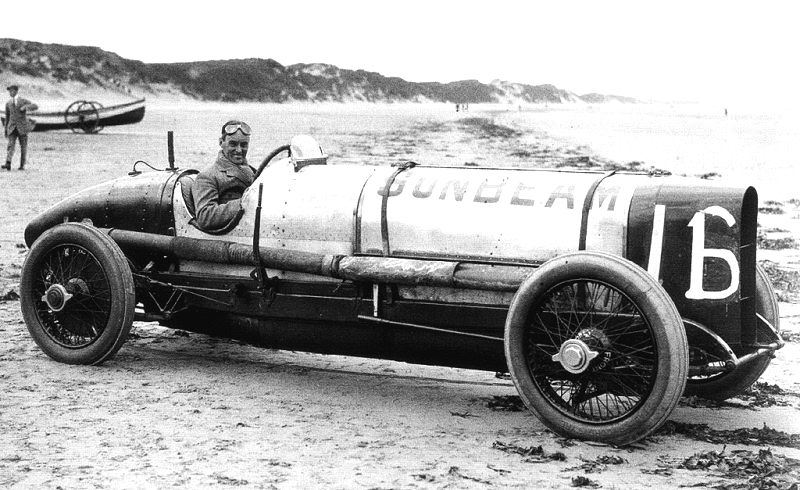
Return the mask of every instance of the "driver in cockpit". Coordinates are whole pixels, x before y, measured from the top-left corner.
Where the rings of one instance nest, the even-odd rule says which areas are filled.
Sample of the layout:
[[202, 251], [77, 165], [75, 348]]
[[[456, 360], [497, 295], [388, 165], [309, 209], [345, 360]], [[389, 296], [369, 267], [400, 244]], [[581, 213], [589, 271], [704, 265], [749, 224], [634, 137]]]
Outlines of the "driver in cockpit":
[[221, 149], [215, 162], [201, 171], [197, 176], [192, 188], [192, 194], [195, 210], [195, 218], [199, 227], [204, 230], [219, 230], [239, 219], [243, 213], [241, 201], [244, 190], [254, 182], [254, 171], [247, 163], [246, 156], [248, 151], [251, 129], [248, 124], [237, 120], [230, 120], [223, 125], [219, 142]]

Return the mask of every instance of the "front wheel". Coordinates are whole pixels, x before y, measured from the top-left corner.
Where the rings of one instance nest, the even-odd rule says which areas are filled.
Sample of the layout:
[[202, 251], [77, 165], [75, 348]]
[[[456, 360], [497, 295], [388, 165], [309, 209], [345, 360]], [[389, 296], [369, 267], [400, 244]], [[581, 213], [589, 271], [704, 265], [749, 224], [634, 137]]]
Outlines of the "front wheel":
[[75, 223], [57, 225], [43, 233], [32, 246], [23, 265], [20, 289], [20, 298], [23, 317], [33, 339], [46, 354], [55, 360], [71, 364], [99, 364], [113, 356], [125, 341], [133, 321], [135, 302], [134, 282], [127, 260], [115, 242], [107, 235], [92, 227]]
[[[696, 376], [688, 379], [686, 390], [686, 395], [694, 395], [717, 401], [722, 401], [742, 393], [755, 383], [766, 370], [771, 361], [771, 356], [764, 356], [745, 364], [737, 366], [733, 371], [707, 376]], [[768, 343], [780, 335], [778, 303], [768, 276], [762, 267], [756, 265], [756, 313], [764, 318], [768, 323], [758, 321], [756, 331], [757, 341]]]
[[629, 444], [649, 435], [666, 421], [683, 393], [688, 371], [688, 346], [682, 320], [673, 302], [660, 284], [645, 271], [631, 262], [609, 254], [590, 252], [578, 252], [561, 256], [547, 262], [524, 281], [512, 301], [505, 327], [505, 350], [509, 371], [522, 400], [549, 428], [566, 437], [593, 440], [620, 445]]

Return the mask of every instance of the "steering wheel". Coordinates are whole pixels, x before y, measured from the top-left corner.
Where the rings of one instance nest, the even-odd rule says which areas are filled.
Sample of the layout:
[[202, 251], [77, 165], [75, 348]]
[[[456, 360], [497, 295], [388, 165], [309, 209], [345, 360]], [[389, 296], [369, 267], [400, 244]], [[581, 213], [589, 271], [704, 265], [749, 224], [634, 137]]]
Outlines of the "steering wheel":
[[284, 151], [287, 151], [291, 157], [290, 145], [286, 144], [278, 147], [271, 151], [267, 156], [262, 162], [258, 168], [255, 173], [255, 178], [258, 178], [271, 161], [279, 154]]

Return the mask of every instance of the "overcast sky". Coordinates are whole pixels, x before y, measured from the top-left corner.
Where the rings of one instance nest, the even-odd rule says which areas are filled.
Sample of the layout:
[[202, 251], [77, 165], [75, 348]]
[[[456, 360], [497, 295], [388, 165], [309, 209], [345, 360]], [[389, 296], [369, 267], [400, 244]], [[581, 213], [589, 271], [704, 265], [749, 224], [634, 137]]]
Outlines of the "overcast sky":
[[29, 3], [16, 14], [5, 8], [0, 36], [56, 44], [97, 46], [126, 58], [149, 62], [167, 62], [258, 57], [271, 58], [283, 64], [320, 62], [350, 69], [364, 69], [412, 81], [505, 80], [535, 85], [549, 83], [580, 94], [594, 92], [664, 100], [693, 100], [726, 104], [765, 99], [795, 98], [800, 89], [798, 50], [800, 46], [799, 8], [792, 2], [683, 1], [520, 1], [490, 0], [478, 1], [407, 0], [387, 2], [351, 0], [305, 1], [197, 0], [189, 2], [141, 0], [129, 2], [41, 0]]

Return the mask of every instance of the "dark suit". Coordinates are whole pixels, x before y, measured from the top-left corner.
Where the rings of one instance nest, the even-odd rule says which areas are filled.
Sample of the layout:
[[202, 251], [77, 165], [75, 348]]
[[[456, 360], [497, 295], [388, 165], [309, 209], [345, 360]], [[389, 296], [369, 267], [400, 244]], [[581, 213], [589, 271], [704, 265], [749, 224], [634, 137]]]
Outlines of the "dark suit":
[[195, 210], [195, 218], [200, 228], [207, 230], [219, 230], [235, 219], [239, 217], [241, 210], [241, 197], [245, 189], [254, 182], [254, 172], [247, 164], [237, 165], [229, 160], [220, 152], [215, 163], [206, 168], [198, 174], [192, 187], [192, 194]]
[[5, 134], [8, 139], [6, 166], [9, 167], [15, 151], [16, 141], [19, 140], [20, 146], [20, 168], [25, 166], [27, 154], [27, 135], [33, 129], [34, 123], [27, 116], [27, 110], [33, 111], [39, 108], [36, 105], [24, 98], [16, 96], [16, 104], [13, 98], [8, 100], [5, 107]]

